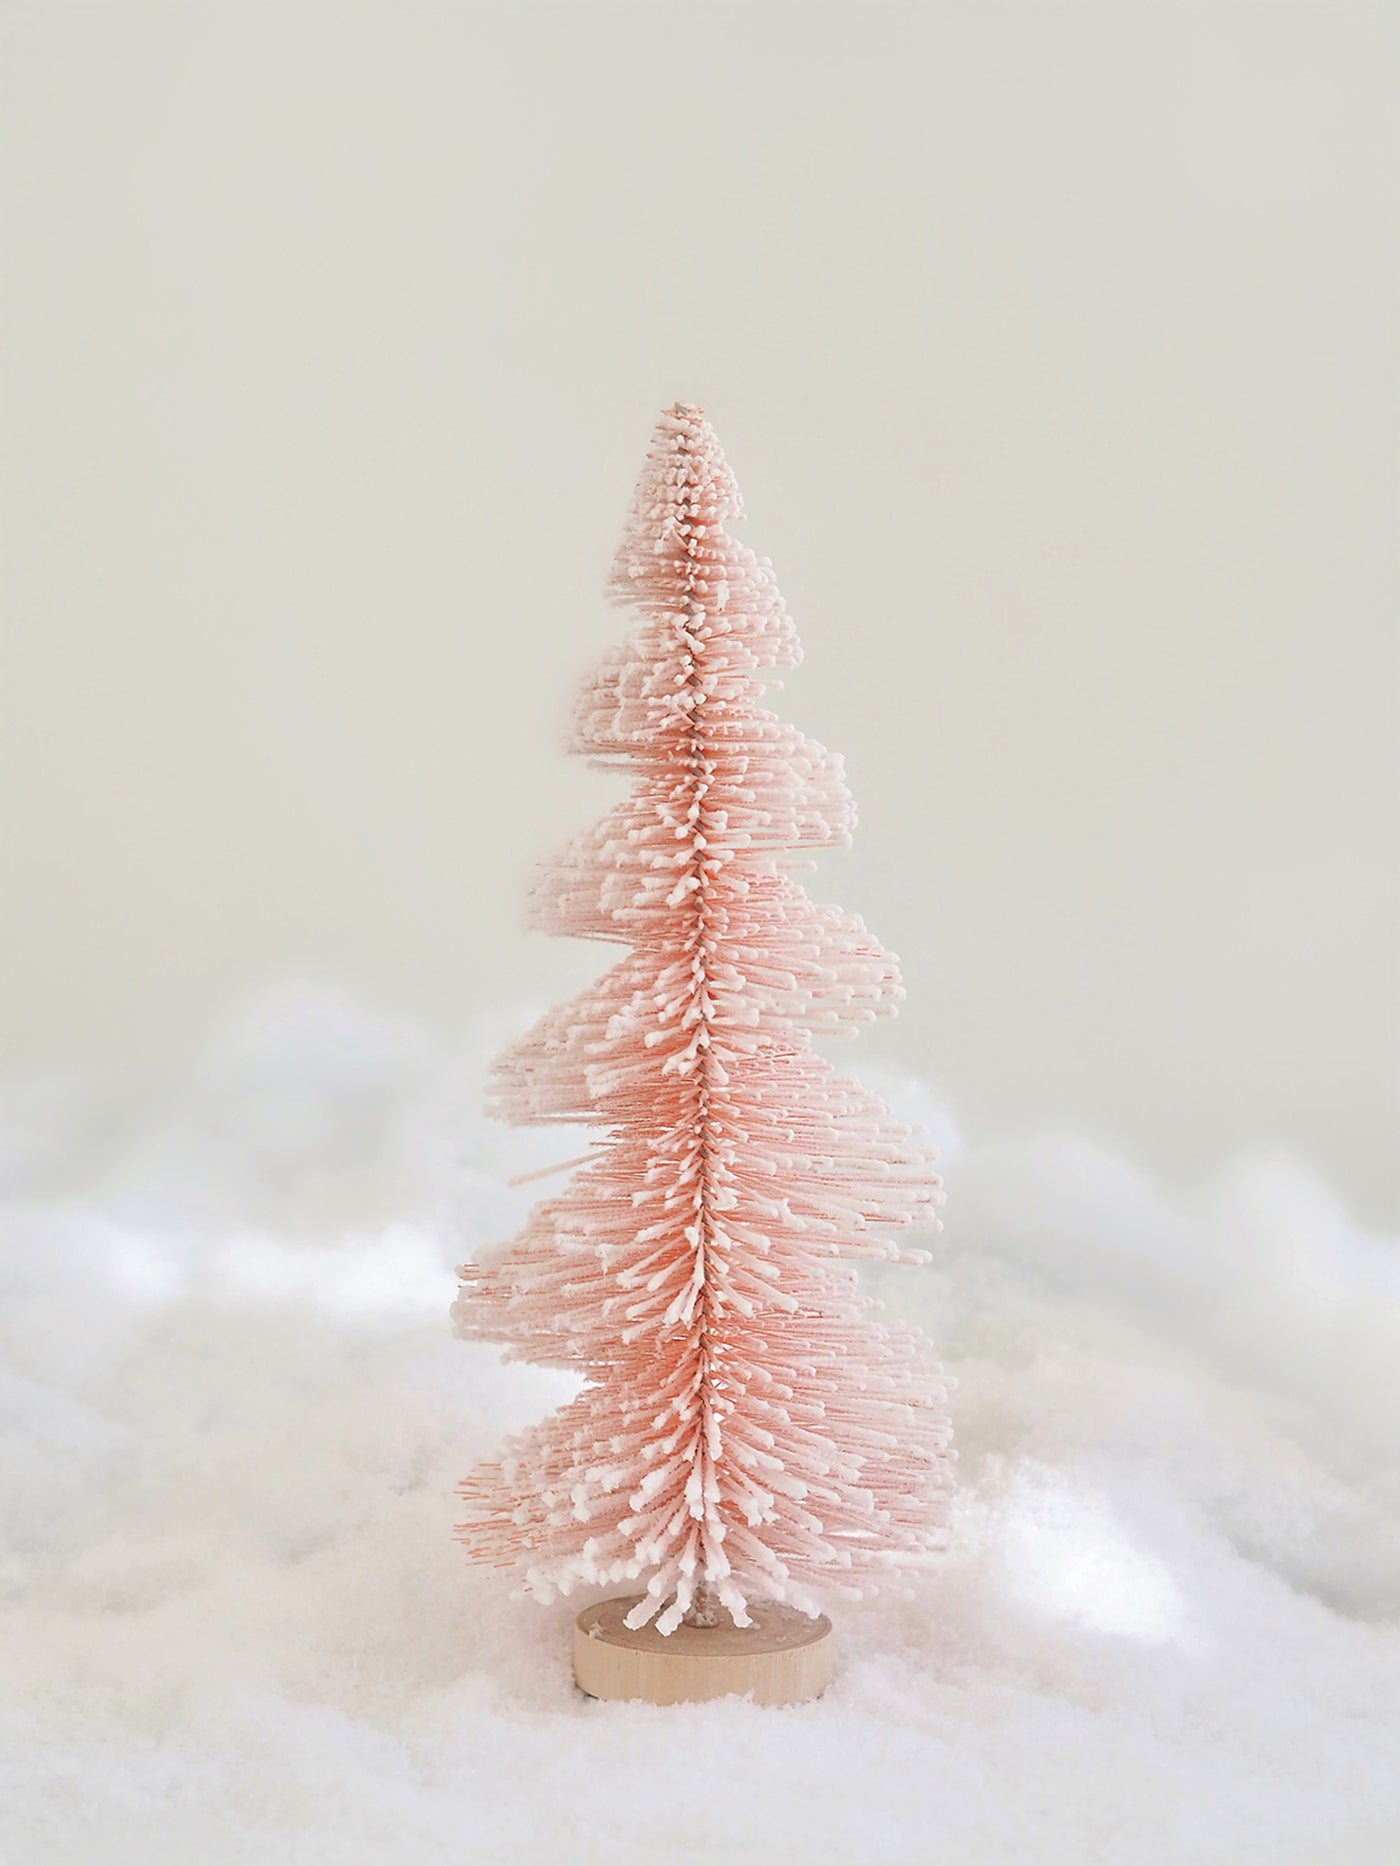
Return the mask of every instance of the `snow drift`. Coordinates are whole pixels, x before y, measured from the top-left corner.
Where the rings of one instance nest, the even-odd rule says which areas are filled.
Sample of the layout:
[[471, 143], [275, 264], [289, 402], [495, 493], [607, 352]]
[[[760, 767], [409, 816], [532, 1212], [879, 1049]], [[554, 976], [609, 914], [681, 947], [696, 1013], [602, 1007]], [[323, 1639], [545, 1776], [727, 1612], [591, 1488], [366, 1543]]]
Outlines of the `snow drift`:
[[566, 1630], [573, 1609], [520, 1602], [452, 1545], [453, 1486], [470, 1463], [570, 1391], [568, 1380], [512, 1366], [449, 1337], [454, 1263], [516, 1223], [538, 1190], [505, 1183], [572, 1150], [550, 1132], [506, 1130], [480, 1118], [481, 1064], [507, 1031], [483, 1028], [471, 1055], [321, 991], [284, 991], [250, 1008], [161, 1107], [133, 1112], [89, 1084], [30, 1080], [5, 1095], [0, 1503], [0, 1858], [9, 1866], [497, 1862], [986, 1862], [1382, 1866], [1400, 1834], [1400, 1483], [1392, 1460], [1400, 1362], [1400, 1250], [1359, 1232], [1323, 1185], [1289, 1161], [1246, 1164], [1187, 1208], [1082, 1140], [965, 1148], [928, 1093], [890, 1072], [862, 1071], [899, 1111], [932, 1126], [948, 1170], [947, 1232], [932, 1268], [870, 1274], [892, 1309], [920, 1320], [955, 1376], [960, 1482], [951, 1554], [908, 1595], [840, 1609], [837, 1684], [819, 1704], [778, 1712], [737, 1702], [664, 1711], [584, 1701], [569, 1683]]

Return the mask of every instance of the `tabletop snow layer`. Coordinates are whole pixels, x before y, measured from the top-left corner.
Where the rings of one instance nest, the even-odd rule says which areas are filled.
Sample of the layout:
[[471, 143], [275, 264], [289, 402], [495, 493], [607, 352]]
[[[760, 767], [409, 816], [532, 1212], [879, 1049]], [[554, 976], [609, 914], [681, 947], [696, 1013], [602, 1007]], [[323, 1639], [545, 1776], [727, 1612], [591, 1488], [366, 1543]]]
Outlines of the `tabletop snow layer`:
[[5, 1097], [0, 1344], [6, 1437], [0, 1487], [0, 1858], [9, 1866], [566, 1862], [922, 1863], [1147, 1866], [1382, 1866], [1400, 1833], [1400, 1487], [1391, 1461], [1400, 1359], [1400, 1250], [1358, 1232], [1322, 1185], [1290, 1162], [1256, 1162], [1182, 1209], [1086, 1141], [961, 1146], [937, 1101], [892, 1071], [861, 1071], [904, 1115], [933, 1127], [948, 1168], [947, 1233], [933, 1267], [897, 1273], [879, 1293], [927, 1327], [954, 1374], [961, 1482], [951, 1555], [907, 1597], [839, 1610], [838, 1679], [822, 1702], [780, 1712], [737, 1701], [668, 1709], [590, 1703], [569, 1682], [569, 1604], [542, 1610], [466, 1563], [450, 1538], [459, 1471], [570, 1388], [448, 1338], [455, 1262], [514, 1223], [540, 1190], [504, 1182], [556, 1158], [559, 1137], [483, 1121], [480, 1060], [525, 1019], [497, 1021], [467, 1057], [417, 1027], [365, 1013], [328, 992], [286, 990], [254, 1005], [157, 1108], [56, 1078], [13, 1084]]

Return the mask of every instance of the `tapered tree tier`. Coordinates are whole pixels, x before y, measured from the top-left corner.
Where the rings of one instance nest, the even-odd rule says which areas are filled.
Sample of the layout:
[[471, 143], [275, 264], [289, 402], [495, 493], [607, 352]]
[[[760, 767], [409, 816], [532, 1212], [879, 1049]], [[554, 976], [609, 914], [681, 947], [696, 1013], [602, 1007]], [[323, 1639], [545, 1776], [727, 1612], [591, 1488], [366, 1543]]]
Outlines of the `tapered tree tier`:
[[720, 1625], [705, 1627], [682, 1625], [666, 1636], [652, 1622], [634, 1630], [623, 1623], [639, 1596], [613, 1599], [582, 1610], [574, 1624], [574, 1675], [579, 1688], [592, 1697], [609, 1700], [640, 1700], [660, 1705], [706, 1701], [738, 1694], [764, 1705], [790, 1705], [820, 1697], [832, 1677], [832, 1624], [825, 1615], [814, 1618], [778, 1604], [755, 1604], [751, 1609], [753, 1625], [741, 1629], [725, 1615]]

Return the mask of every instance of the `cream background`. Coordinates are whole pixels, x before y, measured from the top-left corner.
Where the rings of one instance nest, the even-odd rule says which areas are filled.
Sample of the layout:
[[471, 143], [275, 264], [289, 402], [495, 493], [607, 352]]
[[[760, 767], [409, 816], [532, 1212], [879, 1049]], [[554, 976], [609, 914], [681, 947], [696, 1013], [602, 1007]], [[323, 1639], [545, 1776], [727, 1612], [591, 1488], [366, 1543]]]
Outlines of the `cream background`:
[[975, 1136], [1084, 1129], [1182, 1185], [1244, 1151], [1286, 1149], [1321, 1167], [1365, 1221], [1395, 1214], [1397, 955], [1393, 493], [1397, 402], [1393, 99], [1397, 15], [1389, 5], [496, 5], [11, 5], [5, 6], [4, 829], [5, 1060], [20, 1072], [98, 1058], [159, 1070], [261, 984], [303, 974], [458, 1031], [481, 1006], [561, 994], [599, 958], [514, 932], [527, 870], [612, 793], [555, 752], [573, 678], [621, 626], [597, 595], [655, 409], [679, 395], [707, 406], [748, 496], [748, 541], [773, 558], [808, 654], [779, 704], [846, 757], [863, 814], [858, 846], [818, 879], [903, 955], [910, 997], [900, 1024], [866, 1043], [944, 1084]]

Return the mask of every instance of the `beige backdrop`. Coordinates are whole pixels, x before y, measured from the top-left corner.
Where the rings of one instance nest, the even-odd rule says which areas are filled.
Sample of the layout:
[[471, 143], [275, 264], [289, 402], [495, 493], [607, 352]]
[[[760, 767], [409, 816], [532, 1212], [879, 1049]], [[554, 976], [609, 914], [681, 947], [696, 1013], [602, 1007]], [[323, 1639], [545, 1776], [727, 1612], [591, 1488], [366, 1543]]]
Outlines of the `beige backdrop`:
[[1364, 1218], [1393, 1216], [1397, 992], [1395, 658], [1389, 516], [1395, 467], [1394, 6], [1346, 4], [631, 4], [9, 4], [5, 6], [6, 562], [3, 1011], [13, 1066], [177, 1054], [261, 983], [305, 974], [458, 1029], [483, 1002], [560, 993], [598, 957], [514, 934], [527, 868], [609, 794], [555, 752], [571, 682], [620, 625], [597, 595], [656, 407], [680, 395], [707, 405], [748, 495], [748, 540], [774, 559], [808, 654], [779, 704], [847, 757], [863, 813], [858, 848], [819, 877], [904, 956], [910, 1004], [879, 1047], [943, 1084], [978, 1136], [1073, 1126], [1125, 1149], [1177, 1184], [1244, 1150], [1287, 1147], [1323, 1168]]

